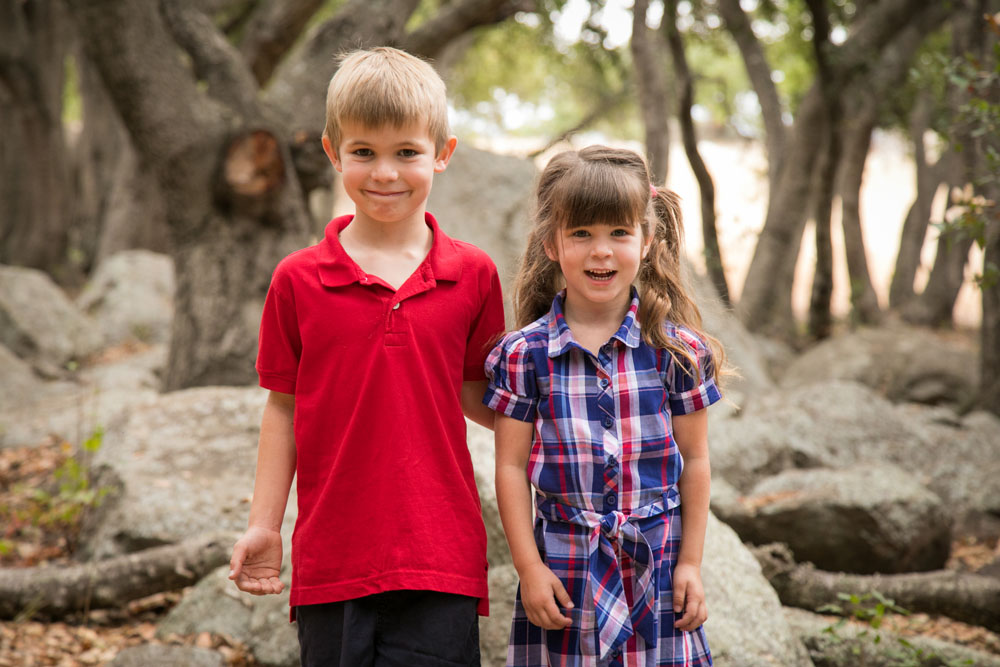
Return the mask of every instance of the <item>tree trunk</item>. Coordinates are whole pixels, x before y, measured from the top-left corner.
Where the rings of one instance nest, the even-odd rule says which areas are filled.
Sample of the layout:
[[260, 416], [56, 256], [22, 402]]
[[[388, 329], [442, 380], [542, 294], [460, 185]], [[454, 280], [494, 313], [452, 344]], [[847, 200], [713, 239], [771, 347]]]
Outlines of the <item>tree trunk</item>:
[[0, 618], [13, 619], [24, 613], [49, 619], [61, 618], [74, 613], [92, 609], [122, 606], [129, 601], [158, 593], [193, 585], [214, 569], [227, 563], [232, 546], [232, 536], [200, 536], [174, 545], [157, 547], [119, 557], [72, 566], [19, 569], [0, 569]]
[[[951, 326], [955, 301], [964, 281], [964, 272], [973, 240], [968, 234], [943, 233], [939, 236], [935, 263], [926, 287], [920, 296], [909, 302], [902, 310], [903, 318], [913, 324], [929, 326]], [[985, 0], [965, 0], [957, 4], [959, 8], [954, 17], [952, 35], [952, 56], [955, 61], [964, 60], [968, 54], [981, 55], [982, 38], [981, 17], [985, 8]], [[961, 168], [960, 185], [976, 181], [977, 166], [976, 141], [969, 127], [960, 126], [954, 129], [953, 141], [964, 148], [959, 154]], [[958, 110], [969, 103], [969, 92], [966, 87], [952, 84], [948, 96], [948, 104], [953, 114], [959, 114]]]
[[645, 133], [646, 153], [653, 184], [665, 184], [668, 171], [669, 148], [668, 102], [666, 88], [660, 64], [663, 60], [658, 52], [657, 43], [646, 24], [648, 0], [638, 0], [634, 3], [632, 30], [630, 45], [635, 70], [636, 82]]
[[[771, 193], [767, 215], [745, 282], [737, 311], [750, 330], [787, 337], [794, 329], [791, 305], [791, 287], [805, 220], [804, 211], [809, 198], [810, 176], [813, 172], [817, 146], [822, 135], [824, 104], [821, 87], [815, 83], [800, 106], [775, 191]], [[830, 58], [830, 80], [835, 81], [837, 91], [867, 75], [881, 53], [905, 28], [918, 21], [926, 26], [928, 14], [943, 11], [939, 5], [926, 0], [887, 0], [867, 8], [857, 21], [857, 25], [847, 40], [833, 51], [836, 57]]]
[[65, 75], [64, 63], [69, 43], [69, 25], [60, 0], [39, 0], [29, 3], [12, 0], [0, 0], [0, 171], [0, 200], [5, 204], [0, 219], [0, 263], [15, 264], [47, 270], [58, 279], [69, 280], [73, 271], [67, 260], [68, 240], [71, 207], [69, 170], [62, 122]]
[[932, 210], [933, 199], [953, 160], [950, 149], [941, 155], [937, 163], [932, 166], [928, 164], [924, 143], [924, 135], [929, 128], [933, 102], [929, 93], [925, 91], [918, 96], [910, 116], [910, 134], [913, 145], [916, 177], [916, 196], [908, 212], [902, 228], [900, 242], [889, 292], [889, 304], [892, 309], [900, 309], [915, 296], [914, 282], [926, 233]]
[[691, 112], [693, 104], [693, 82], [686, 58], [683, 41], [676, 24], [677, 0], [671, 0], [665, 4], [663, 23], [673, 63], [679, 91], [678, 102], [678, 114], [685, 151], [692, 169], [699, 184], [705, 261], [708, 275], [726, 308], [732, 306], [716, 229], [715, 194], [713, 179], [698, 150], [696, 132]]
[[751, 549], [760, 563], [765, 576], [776, 590], [783, 604], [813, 611], [826, 604], [836, 604], [840, 593], [863, 595], [877, 591], [900, 606], [914, 612], [943, 615], [955, 620], [986, 628], [995, 632], [1000, 631], [1000, 579], [945, 570], [919, 573], [860, 575], [817, 571], [812, 564], [796, 564], [785, 545], [767, 545]]
[[765, 130], [769, 172], [769, 190], [773, 193], [777, 186], [777, 178], [784, 160], [787, 140], [787, 132], [783, 119], [783, 111], [775, 84], [771, 77], [771, 69], [767, 61], [760, 43], [754, 35], [750, 22], [741, 7], [739, 0], [719, 0], [718, 7], [728, 30], [740, 50], [747, 73], [760, 105]]
[[808, 333], [813, 340], [823, 340], [832, 334], [833, 259], [832, 238], [832, 209], [837, 165], [840, 155], [840, 141], [838, 128], [834, 127], [834, 120], [837, 116], [833, 109], [828, 108], [826, 114], [825, 135], [823, 154], [817, 165], [813, 185], [815, 201], [815, 237], [816, 259], [808, 316]]
[[248, 19], [240, 45], [240, 50], [259, 84], [264, 85], [270, 78], [278, 64], [295, 42], [311, 18], [322, 5], [322, 0], [265, 0], [257, 3]]
[[853, 322], [860, 324], [872, 324], [879, 321], [881, 313], [869, 270], [861, 224], [860, 197], [865, 165], [870, 147], [872, 134], [877, 118], [877, 103], [872, 95], [859, 92], [847, 106], [857, 111], [844, 120], [844, 149], [838, 179], [841, 202], [841, 212], [849, 281]]

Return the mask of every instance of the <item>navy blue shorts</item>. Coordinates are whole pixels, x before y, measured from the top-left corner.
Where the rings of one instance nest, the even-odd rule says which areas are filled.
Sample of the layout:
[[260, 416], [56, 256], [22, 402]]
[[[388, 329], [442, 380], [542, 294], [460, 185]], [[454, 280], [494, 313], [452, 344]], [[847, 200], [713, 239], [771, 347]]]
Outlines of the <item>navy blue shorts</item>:
[[356, 599], [332, 603], [296, 606], [295, 611], [300, 647], [301, 664], [306, 667], [479, 667], [480, 661], [477, 598], [430, 591], [391, 591]]

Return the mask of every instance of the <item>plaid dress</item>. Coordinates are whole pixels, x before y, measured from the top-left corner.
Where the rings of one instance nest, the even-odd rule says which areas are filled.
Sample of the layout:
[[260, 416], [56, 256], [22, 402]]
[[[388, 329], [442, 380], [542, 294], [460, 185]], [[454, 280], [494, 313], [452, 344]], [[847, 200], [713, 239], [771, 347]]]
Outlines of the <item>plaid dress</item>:
[[536, 492], [535, 540], [542, 558], [566, 587], [575, 607], [566, 613], [574, 623], [564, 630], [545, 630], [528, 622], [518, 590], [506, 663], [519, 667], [664, 666], [705, 667], [712, 662], [703, 627], [692, 633], [675, 630], [672, 603], [672, 577], [681, 538], [679, 479], [684, 462], [671, 435], [671, 415], [691, 413], [722, 398], [712, 376], [712, 352], [691, 330], [665, 323], [667, 332], [690, 348], [699, 365], [691, 375], [666, 350], [653, 348], [642, 341], [637, 316], [639, 300], [633, 288], [632, 303], [619, 330], [594, 355], [575, 342], [562, 314], [562, 293], [555, 298], [550, 312], [524, 329], [507, 334], [492, 351], [485, 364], [490, 385], [483, 403], [510, 417], [535, 423], [527, 474]]

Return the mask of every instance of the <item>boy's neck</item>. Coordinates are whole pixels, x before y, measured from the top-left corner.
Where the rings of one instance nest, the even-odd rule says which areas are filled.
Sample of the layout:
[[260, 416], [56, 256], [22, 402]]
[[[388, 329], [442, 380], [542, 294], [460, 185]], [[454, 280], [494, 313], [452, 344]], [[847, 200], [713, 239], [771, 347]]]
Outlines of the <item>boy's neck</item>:
[[423, 257], [429, 252], [433, 239], [433, 234], [424, 217], [425, 212], [421, 211], [404, 221], [396, 221], [385, 223], [375, 220], [363, 215], [356, 215], [349, 225], [340, 234], [340, 240], [345, 249], [349, 246], [392, 253], [397, 252], [407, 254], [416, 253]]

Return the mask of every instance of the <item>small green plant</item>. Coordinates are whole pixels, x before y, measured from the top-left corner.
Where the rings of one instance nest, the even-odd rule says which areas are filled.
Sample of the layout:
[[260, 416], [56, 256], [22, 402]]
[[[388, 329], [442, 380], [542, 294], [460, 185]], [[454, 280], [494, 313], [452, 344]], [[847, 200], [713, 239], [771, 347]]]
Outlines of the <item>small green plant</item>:
[[[860, 656], [864, 641], [871, 639], [872, 644], [877, 645], [882, 642], [883, 636], [879, 631], [885, 619], [894, 614], [906, 616], [912, 613], [877, 591], [861, 594], [839, 592], [837, 596], [839, 602], [824, 605], [817, 609], [817, 613], [835, 614], [841, 617], [822, 631], [836, 641], [841, 642], [846, 640], [839, 633], [851, 618], [869, 626], [853, 637], [857, 640], [851, 647], [852, 654]], [[889, 647], [883, 649], [897, 667], [921, 667], [931, 664], [947, 667], [963, 667], [974, 663], [970, 660], [950, 660], [921, 648], [915, 646], [903, 637], [896, 637], [896, 649]]]
[[104, 431], [99, 425], [82, 444], [80, 453], [69, 455], [54, 472], [53, 477], [58, 483], [57, 489], [52, 492], [42, 489], [35, 489], [31, 496], [36, 502], [36, 514], [33, 518], [35, 524], [68, 527], [75, 526], [85, 509], [98, 506], [110, 489], [104, 487], [96, 488], [91, 484], [89, 460], [100, 448], [103, 441]]

